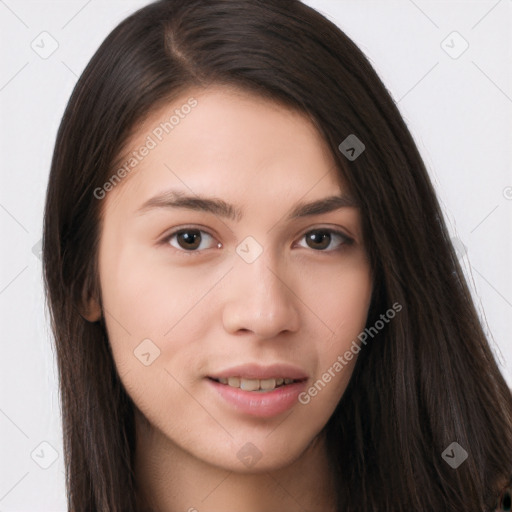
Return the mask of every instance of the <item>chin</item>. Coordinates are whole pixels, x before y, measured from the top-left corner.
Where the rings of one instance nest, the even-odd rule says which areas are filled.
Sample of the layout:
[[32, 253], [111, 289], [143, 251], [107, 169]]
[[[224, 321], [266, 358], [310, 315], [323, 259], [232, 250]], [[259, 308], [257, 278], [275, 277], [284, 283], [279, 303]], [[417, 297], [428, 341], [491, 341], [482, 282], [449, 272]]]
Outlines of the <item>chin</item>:
[[[225, 470], [241, 474], [255, 474], [276, 471], [286, 468], [302, 457], [318, 440], [317, 435], [311, 438], [292, 441], [290, 436], [284, 431], [278, 436], [276, 432], [264, 434], [260, 437], [256, 436], [238, 436], [236, 441], [231, 440], [231, 446], [221, 447], [221, 452], [211, 451], [206, 458], [204, 453], [195, 455], [205, 462]], [[273, 440], [269, 438], [275, 436]], [[221, 446], [220, 442], [217, 446]]]

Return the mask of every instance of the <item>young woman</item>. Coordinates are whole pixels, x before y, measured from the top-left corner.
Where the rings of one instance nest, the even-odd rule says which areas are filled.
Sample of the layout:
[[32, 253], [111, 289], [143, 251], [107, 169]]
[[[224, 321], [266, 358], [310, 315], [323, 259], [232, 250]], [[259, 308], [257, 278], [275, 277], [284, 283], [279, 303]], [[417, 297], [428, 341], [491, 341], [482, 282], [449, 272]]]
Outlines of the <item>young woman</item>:
[[512, 397], [490, 350], [423, 162], [393, 100], [361, 51], [333, 23], [297, 0], [163, 0], [144, 7], [121, 23], [104, 41], [76, 85], [58, 133], [47, 193], [43, 247], [45, 278], [59, 364], [69, 509], [79, 511], [362, 511], [488, 511], [508, 507], [506, 489], [512, 474]]

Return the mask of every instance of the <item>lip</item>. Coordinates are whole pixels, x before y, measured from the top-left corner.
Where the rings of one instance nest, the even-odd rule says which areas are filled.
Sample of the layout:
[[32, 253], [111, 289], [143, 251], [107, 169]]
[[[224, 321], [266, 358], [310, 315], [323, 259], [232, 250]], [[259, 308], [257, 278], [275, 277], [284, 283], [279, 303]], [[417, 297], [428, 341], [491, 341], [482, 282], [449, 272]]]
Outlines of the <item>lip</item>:
[[279, 363], [266, 366], [255, 364], [244, 364], [225, 369], [214, 374], [209, 375], [209, 377], [217, 379], [221, 378], [238, 377], [249, 379], [254, 379], [287, 378], [295, 380], [303, 380], [308, 378], [308, 375], [301, 369], [299, 367], [283, 363]]
[[[216, 381], [209, 377], [205, 379], [209, 386], [218, 393], [222, 400], [222, 402], [227, 404], [238, 412], [252, 417], [269, 418], [280, 415], [294, 406], [298, 401], [298, 396], [306, 387], [307, 383], [307, 379], [296, 382], [277, 388], [272, 391], [266, 392], [245, 391]], [[231, 372], [230, 376], [235, 375]]]
[[[293, 407], [298, 401], [298, 396], [305, 389], [309, 375], [299, 367], [285, 363], [278, 363], [264, 366], [253, 363], [233, 366], [207, 376], [206, 381], [221, 398], [223, 403], [227, 404], [238, 412], [252, 417], [269, 418], [283, 413]], [[237, 377], [248, 379], [255, 379], [286, 378], [295, 380], [296, 382], [265, 392], [246, 391], [218, 382], [212, 379], [228, 378]]]

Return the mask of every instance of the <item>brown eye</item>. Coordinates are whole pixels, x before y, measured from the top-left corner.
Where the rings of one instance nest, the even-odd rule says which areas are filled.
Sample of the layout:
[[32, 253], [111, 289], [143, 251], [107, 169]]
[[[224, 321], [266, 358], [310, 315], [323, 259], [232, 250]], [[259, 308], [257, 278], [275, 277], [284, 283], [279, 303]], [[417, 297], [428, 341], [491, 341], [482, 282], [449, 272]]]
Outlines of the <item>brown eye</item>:
[[182, 249], [189, 252], [196, 251], [200, 248], [205, 249], [210, 247], [201, 247], [205, 242], [207, 246], [209, 241], [211, 247], [212, 245], [213, 237], [204, 231], [197, 229], [182, 229], [173, 233], [167, 237], [167, 242], [174, 247], [178, 249]]
[[[308, 247], [320, 251], [328, 252], [332, 250], [335, 250], [341, 246], [352, 243], [350, 242], [353, 241], [340, 232], [335, 231], [328, 229], [316, 229], [306, 233], [304, 236]], [[324, 250], [330, 247], [329, 251]]]

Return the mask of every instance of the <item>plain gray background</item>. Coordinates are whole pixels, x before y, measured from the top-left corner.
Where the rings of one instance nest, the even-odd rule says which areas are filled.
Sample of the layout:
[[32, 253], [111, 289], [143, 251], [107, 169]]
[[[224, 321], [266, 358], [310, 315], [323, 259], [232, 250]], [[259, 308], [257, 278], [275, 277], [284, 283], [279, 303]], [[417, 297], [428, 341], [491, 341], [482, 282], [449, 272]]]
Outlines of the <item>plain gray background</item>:
[[[512, 297], [511, 244], [512, 220], [511, 121], [512, 117], [511, 48], [512, 0], [434, 1], [309, 0], [305, 2], [323, 12], [349, 35], [370, 59], [398, 105], [418, 145], [437, 190], [479, 310], [508, 383], [512, 386]], [[39, 247], [45, 191], [55, 136], [63, 112], [77, 78], [106, 35], [130, 13], [149, 2], [141, 0], [38, 1], [0, 0], [2, 64], [0, 73], [1, 151], [0, 223], [2, 248], [0, 274], [1, 354], [0, 431], [2, 449], [0, 475], [0, 511], [66, 511], [58, 389], [48, 320], [44, 305]]]

